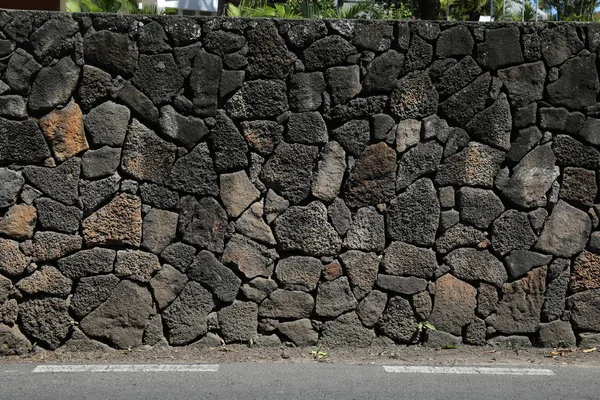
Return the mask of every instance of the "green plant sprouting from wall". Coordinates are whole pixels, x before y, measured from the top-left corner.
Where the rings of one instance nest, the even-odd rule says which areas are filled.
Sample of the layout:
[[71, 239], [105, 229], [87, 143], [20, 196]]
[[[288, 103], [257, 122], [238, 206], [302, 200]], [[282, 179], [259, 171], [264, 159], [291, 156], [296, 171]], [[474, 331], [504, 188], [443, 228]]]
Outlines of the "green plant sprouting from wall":
[[135, 0], [69, 0], [66, 4], [67, 11], [72, 12], [102, 12], [113, 13], [136, 14], [166, 14], [170, 13], [168, 9], [159, 8], [155, 5], [143, 4], [140, 8]]

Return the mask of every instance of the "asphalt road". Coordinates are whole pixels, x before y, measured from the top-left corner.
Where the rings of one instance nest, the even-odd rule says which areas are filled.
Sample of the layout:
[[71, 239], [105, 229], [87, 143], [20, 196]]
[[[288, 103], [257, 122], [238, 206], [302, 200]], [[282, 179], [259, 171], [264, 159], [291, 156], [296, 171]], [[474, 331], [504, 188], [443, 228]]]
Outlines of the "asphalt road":
[[[196, 367], [188, 364], [182, 368], [162, 365], [152, 367], [97, 364], [77, 367], [76, 371], [52, 372], [55, 367], [50, 365], [14, 364], [0, 364], [0, 400], [17, 399], [58, 399], [63, 400], [128, 399], [132, 400], [211, 399], [245, 400], [254, 399], [419, 399], [504, 399], [532, 400], [567, 399], [600, 399], [600, 368], [553, 367], [529, 371], [520, 366], [512, 370], [496, 370], [482, 371], [469, 369], [443, 368], [444, 373], [427, 368], [415, 368], [419, 371], [387, 372], [382, 365], [333, 365], [320, 363], [300, 364], [274, 363], [239, 363]], [[70, 370], [71, 366], [58, 368]], [[529, 375], [520, 375], [525, 370]], [[173, 368], [184, 370], [173, 372]], [[512, 368], [505, 365], [501, 368]], [[512, 375], [504, 375], [508, 371]]]

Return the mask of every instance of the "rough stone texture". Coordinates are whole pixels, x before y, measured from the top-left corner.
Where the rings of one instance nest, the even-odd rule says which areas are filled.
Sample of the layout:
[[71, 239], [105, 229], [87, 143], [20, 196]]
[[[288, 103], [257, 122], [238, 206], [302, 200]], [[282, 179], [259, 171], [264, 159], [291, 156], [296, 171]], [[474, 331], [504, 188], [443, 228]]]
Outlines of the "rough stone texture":
[[600, 320], [600, 290], [596, 289], [578, 293], [568, 298], [567, 305], [571, 314], [571, 318], [574, 328], [585, 330], [593, 331], [597, 332]]
[[272, 274], [274, 266], [274, 262], [272, 253], [268, 251], [266, 247], [255, 242], [243, 236], [236, 234], [232, 238], [228, 243], [223, 253], [222, 262], [235, 266], [245, 277], [250, 279], [259, 276], [268, 277]]
[[385, 290], [406, 295], [411, 295], [425, 291], [427, 287], [427, 281], [423, 279], [414, 277], [405, 277], [390, 275], [379, 274], [377, 280], [377, 286]]
[[436, 256], [434, 252], [428, 249], [420, 248], [404, 242], [394, 241], [386, 248], [381, 263], [382, 271], [388, 274], [395, 275], [407, 275], [427, 279], [432, 277], [437, 265]]
[[17, 288], [28, 295], [45, 294], [54, 296], [65, 297], [71, 292], [72, 281], [64, 276], [55, 268], [51, 266], [43, 266], [42, 268], [31, 275], [23, 279], [16, 284]]
[[48, 231], [37, 231], [33, 238], [31, 247], [26, 254], [30, 255], [33, 259], [35, 261], [41, 262], [54, 260], [81, 249], [82, 247], [82, 239], [80, 236]]
[[47, 230], [51, 230], [68, 233], [76, 232], [78, 230], [82, 217], [82, 211], [78, 208], [74, 206], [66, 206], [63, 204], [54, 200], [44, 197], [36, 200], [34, 204], [37, 209], [38, 222], [41, 228]]
[[373, 290], [360, 302], [356, 310], [356, 314], [364, 325], [369, 328], [373, 327], [377, 323], [385, 308], [387, 301], [387, 295], [384, 293], [377, 290]]
[[401, 119], [420, 118], [426, 117], [435, 113], [437, 108], [439, 96], [432, 83], [428, 74], [424, 72], [419, 71], [410, 73], [399, 80], [390, 97], [390, 103], [392, 114]]
[[431, 246], [435, 240], [435, 234], [439, 223], [440, 209], [436, 191], [431, 180], [424, 178], [415, 182], [408, 187], [405, 192], [391, 200], [387, 215], [387, 234], [391, 239], [403, 241], [412, 244], [420, 246]]
[[517, 250], [521, 249], [526, 250], [530, 248], [536, 241], [536, 236], [531, 227], [527, 214], [513, 210], [509, 210], [504, 213], [493, 223], [492, 230], [492, 245], [493, 249], [502, 255], [504, 255], [513, 250]]
[[233, 217], [237, 217], [255, 201], [259, 198], [260, 193], [252, 183], [244, 171], [240, 171], [232, 173], [220, 175], [220, 190], [223, 203], [229, 215]]
[[142, 246], [144, 247], [153, 253], [160, 254], [175, 238], [177, 230], [178, 216], [176, 213], [155, 208], [151, 210], [144, 217], [142, 231]]
[[577, 342], [570, 323], [566, 321], [554, 321], [546, 324], [540, 324], [539, 337], [539, 344], [543, 347], [549, 348], [554, 347], [574, 346]]
[[[558, 79], [547, 86], [548, 99], [550, 103], [556, 106], [563, 106], [572, 109], [580, 109], [595, 104], [597, 95], [600, 90], [600, 83], [595, 65], [596, 55], [590, 55], [588, 56], [580, 56], [567, 60], [564, 64], [560, 66], [560, 75]], [[575, 90], [577, 96], [572, 95]]]
[[110, 297], [112, 292], [119, 283], [120, 279], [113, 275], [95, 275], [97, 276], [83, 277], [78, 282], [69, 307], [70, 312], [78, 318], [83, 318]]
[[436, 184], [444, 186], [449, 185], [456, 185], [479, 186], [487, 188], [492, 188], [494, 183], [494, 179], [500, 169], [500, 166], [504, 159], [504, 153], [500, 151], [478, 143], [471, 142], [467, 147], [458, 153], [447, 158], [440, 166], [435, 178]]
[[102, 31], [85, 36], [84, 41], [84, 48], [86, 60], [99, 67], [120, 74], [128, 76], [132, 75], [137, 66], [139, 52], [137, 46], [128, 36], [108, 31], [103, 29]]
[[82, 233], [87, 245], [101, 245], [105, 244], [112, 245], [128, 245], [139, 247], [142, 237], [142, 228], [141, 203], [140, 199], [136, 196], [125, 193], [121, 193], [114, 197], [109, 204], [101, 208], [82, 222], [83, 229]]
[[361, 324], [360, 320], [355, 312], [349, 312], [339, 317], [335, 320], [326, 322], [323, 326], [319, 345], [329, 347], [366, 347], [370, 346], [376, 336], [373, 331], [365, 327]]
[[19, 305], [19, 314], [22, 324], [22, 328], [24, 333], [31, 336], [34, 340], [46, 346], [52, 350], [56, 349], [66, 338], [69, 332], [71, 318], [67, 312], [68, 304], [65, 300], [52, 297], [28, 300]]
[[573, 271], [571, 276], [570, 289], [573, 292], [578, 292], [587, 290], [600, 288], [600, 256], [598, 255], [584, 250], [575, 260], [573, 266]]
[[500, 287], [507, 279], [507, 274], [505, 269], [501, 262], [493, 255], [489, 251], [470, 248], [460, 248], [451, 252], [445, 257], [445, 261], [451, 268], [453, 272], [459, 279], [463, 279], [469, 281], [484, 281]]
[[122, 105], [116, 104], [111, 101], [107, 101], [94, 108], [84, 117], [84, 122], [85, 129], [92, 144], [96, 146], [104, 145], [115, 146], [121, 146], [125, 138], [127, 130], [127, 126], [130, 116], [130, 112], [128, 108]]
[[546, 274], [546, 267], [535, 269], [528, 273], [526, 277], [512, 283], [504, 284], [502, 290], [503, 294], [495, 313], [486, 319], [486, 322], [492, 326], [499, 332], [506, 334], [516, 334], [533, 333], [539, 328], [540, 322], [540, 316], [545, 288]]
[[559, 194], [558, 196], [568, 202], [572, 202], [588, 206], [592, 205], [597, 195], [598, 189], [596, 181], [596, 173], [593, 171], [580, 168], [566, 167], [563, 173], [563, 179]]
[[491, 106], [476, 114], [466, 126], [466, 130], [470, 133], [472, 137], [483, 143], [506, 151], [511, 148], [510, 137], [512, 126], [512, 120], [510, 111], [510, 107], [505, 95], [502, 93]]
[[310, 319], [301, 319], [296, 321], [282, 322], [277, 330], [291, 340], [296, 346], [306, 346], [315, 345], [318, 340], [318, 333], [313, 328]]
[[361, 300], [371, 291], [376, 280], [380, 259], [375, 253], [370, 253], [354, 250], [350, 250], [340, 255], [340, 259], [350, 282], [354, 296], [357, 300]]
[[29, 108], [33, 111], [43, 111], [55, 108], [56, 106], [66, 104], [71, 96], [76, 87], [80, 74], [80, 69], [70, 58], [66, 57], [60, 60], [54, 65], [42, 68], [37, 75], [31, 87], [31, 92], [28, 101]]
[[262, 302], [259, 308], [259, 317], [294, 319], [307, 318], [311, 315], [314, 305], [314, 299], [310, 294], [299, 291], [292, 291], [277, 289], [269, 295], [269, 297]]
[[540, 251], [552, 254], [558, 257], [563, 257], [567, 258], [580, 252], [585, 247], [591, 228], [591, 222], [589, 216], [584, 212], [573, 207], [563, 201], [559, 201], [552, 211], [536, 244], [535, 248]]
[[523, 59], [519, 37], [519, 29], [515, 26], [488, 30], [485, 33], [485, 41], [477, 46], [478, 60], [482, 65], [491, 69], [495, 69], [500, 67], [522, 63]]
[[199, 202], [191, 196], [186, 196], [181, 199], [179, 204], [180, 212], [178, 232], [183, 234], [182, 240], [187, 243], [205, 248], [211, 251], [222, 252], [224, 247], [224, 237], [227, 224], [227, 216], [225, 211], [217, 201], [211, 197], [203, 197]]
[[519, 278], [529, 272], [532, 268], [550, 264], [552, 257], [549, 255], [542, 255], [542, 254], [526, 250], [515, 250], [508, 255], [505, 259], [506, 268], [511, 279]]
[[216, 297], [220, 300], [226, 303], [231, 303], [235, 299], [242, 281], [237, 277], [233, 271], [222, 264], [217, 260], [213, 254], [207, 251], [201, 251], [196, 257], [194, 261], [187, 269], [187, 274], [190, 279], [204, 284], [209, 287]]
[[2, 187], [0, 190], [0, 208], [5, 208], [10, 206], [14, 204], [17, 200], [19, 193], [23, 187], [25, 180], [21, 173], [7, 168], [0, 168], [0, 178], [3, 183]]
[[299, 290], [309, 292], [315, 289], [321, 275], [322, 265], [318, 259], [311, 257], [297, 256], [293, 256], [279, 260], [276, 267], [275, 272], [278, 281], [282, 284], [283, 288], [290, 290]]
[[458, 192], [458, 200], [461, 220], [471, 224], [478, 228], [485, 229], [489, 226], [491, 222], [499, 216], [504, 210], [504, 206], [501, 200], [495, 195], [493, 191], [467, 187], [462, 187]]
[[72, 102], [62, 109], [53, 111], [47, 115], [40, 119], [39, 123], [46, 139], [50, 144], [54, 157], [59, 161], [63, 161], [89, 148], [84, 131], [82, 111], [76, 103]]
[[470, 285], [456, 278], [448, 273], [436, 281], [436, 291], [433, 308], [429, 321], [439, 330], [456, 335], [461, 335], [463, 326], [468, 324], [474, 319], [474, 312], [476, 305], [476, 290]]
[[396, 186], [397, 190], [404, 189], [421, 176], [427, 175], [437, 170], [439, 164], [442, 158], [443, 148], [434, 141], [420, 143], [402, 155], [398, 163]]
[[117, 254], [114, 266], [115, 275], [135, 281], [144, 283], [149, 282], [152, 277], [161, 267], [157, 256], [153, 254], [137, 250], [119, 250]]
[[96, 247], [88, 250], [82, 250], [76, 253], [58, 260], [57, 265], [59, 270], [66, 276], [72, 279], [76, 279], [91, 275], [103, 273], [110, 273], [113, 269], [113, 265], [116, 255], [114, 250]]
[[258, 318], [258, 307], [256, 303], [250, 302], [235, 301], [232, 305], [223, 308], [217, 312], [219, 325], [222, 336], [226, 343], [239, 342], [249, 342], [257, 334]]
[[412, 308], [409, 301], [399, 296], [394, 296], [389, 299], [386, 307], [378, 322], [379, 328], [383, 334], [396, 342], [403, 343], [414, 343], [417, 339], [418, 332], [417, 329], [417, 321], [414, 316]]
[[351, 249], [369, 251], [381, 251], [385, 246], [385, 238], [384, 217], [378, 213], [374, 207], [363, 207], [358, 210], [355, 215], [352, 223], [348, 231], [344, 246]]
[[317, 164], [317, 170], [312, 181], [311, 189], [312, 195], [326, 202], [333, 201], [339, 193], [343, 180], [346, 168], [346, 153], [337, 141], [331, 141], [325, 145], [319, 156], [319, 160]]
[[10, 327], [5, 325], [0, 325], [0, 355], [5, 356], [20, 355], [25, 354], [31, 350], [31, 344], [27, 339], [19, 330], [17, 326]]
[[245, 82], [239, 90], [226, 102], [225, 107], [233, 119], [258, 118], [267, 118], [276, 116], [288, 110], [288, 105], [286, 93], [286, 86], [284, 82], [279, 80], [258, 80], [254, 81]]
[[446, 230], [435, 242], [436, 251], [443, 254], [446, 254], [457, 247], [476, 246], [483, 242], [486, 238], [486, 232], [481, 231], [470, 226], [458, 223], [458, 214], [457, 216], [457, 223]]
[[36, 224], [37, 216], [36, 210], [33, 206], [24, 204], [18, 204], [11, 207], [0, 221], [0, 234], [6, 235], [10, 238], [19, 240], [28, 239], [33, 236], [35, 224]]
[[315, 312], [317, 316], [326, 317], [336, 317], [347, 311], [355, 309], [358, 304], [352, 292], [347, 277], [341, 277], [331, 282], [321, 282], [318, 287], [316, 298]]
[[78, 179], [81, 168], [81, 160], [76, 158], [72, 158], [54, 168], [27, 166], [23, 172], [23, 176], [35, 187], [50, 197], [56, 200], [69, 205], [74, 204], [77, 200], [78, 195], [77, 191]]
[[351, 212], [342, 199], [336, 198], [328, 208], [328, 213], [331, 223], [339, 234], [343, 235], [347, 232], [350, 227], [351, 223]]

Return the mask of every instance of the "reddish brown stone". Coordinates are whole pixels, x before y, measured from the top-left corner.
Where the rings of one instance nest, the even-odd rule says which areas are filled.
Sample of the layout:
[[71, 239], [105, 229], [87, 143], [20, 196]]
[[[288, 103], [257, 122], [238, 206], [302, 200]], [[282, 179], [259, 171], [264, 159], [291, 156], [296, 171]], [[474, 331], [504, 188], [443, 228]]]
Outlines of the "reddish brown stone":
[[585, 205], [592, 205], [596, 197], [598, 189], [596, 182], [596, 176], [595, 171], [581, 168], [566, 167], [564, 170], [563, 179], [559, 194], [560, 198]]
[[35, 272], [31, 275], [23, 279], [16, 284], [17, 288], [23, 292], [29, 294], [45, 294], [61, 296], [67, 296], [71, 290], [72, 283], [71, 279], [67, 278], [57, 269], [51, 266], [44, 266], [42, 269]]
[[27, 257], [20, 251], [18, 242], [0, 238], [0, 273], [4, 275], [13, 276], [21, 275], [29, 264], [30, 259]]
[[50, 144], [55, 158], [59, 161], [63, 161], [89, 148], [84, 132], [82, 112], [78, 105], [73, 101], [63, 109], [53, 111], [40, 119], [40, 125], [47, 140]]
[[141, 200], [136, 196], [125, 193], [120, 193], [108, 204], [87, 218], [83, 223], [83, 235], [87, 245], [131, 245], [136, 247], [140, 246], [142, 231]]
[[346, 201], [350, 206], [355, 207], [367, 205], [375, 205], [389, 201], [395, 195], [395, 186], [396, 152], [390, 147], [383, 142], [368, 147], [359, 157], [354, 168], [350, 174], [346, 188]]
[[37, 218], [36, 209], [32, 206], [24, 204], [18, 204], [10, 208], [4, 217], [0, 221], [0, 233], [12, 238], [19, 239], [28, 239], [32, 237]]
[[584, 250], [576, 259], [574, 263], [573, 273], [571, 277], [571, 290], [575, 292], [600, 288], [600, 255], [595, 254]]
[[428, 320], [439, 330], [457, 335], [461, 335], [463, 327], [469, 324], [473, 320], [476, 303], [476, 292], [475, 288], [449, 274], [447, 274], [436, 281], [436, 291], [433, 310]]
[[328, 264], [323, 267], [323, 278], [328, 281], [331, 281], [336, 279], [340, 277], [343, 273], [342, 266], [336, 261], [333, 262], [329, 264]]

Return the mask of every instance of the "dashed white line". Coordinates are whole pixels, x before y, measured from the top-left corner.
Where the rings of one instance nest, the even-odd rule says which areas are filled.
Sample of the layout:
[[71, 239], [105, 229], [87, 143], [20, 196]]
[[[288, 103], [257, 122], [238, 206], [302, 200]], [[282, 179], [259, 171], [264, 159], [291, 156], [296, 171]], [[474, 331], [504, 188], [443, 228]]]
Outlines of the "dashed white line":
[[102, 365], [86, 364], [84, 365], [43, 365], [37, 366], [33, 369], [32, 373], [63, 373], [86, 372], [215, 372], [219, 370], [219, 365], [205, 364], [140, 364], [136, 365], [116, 364]]
[[493, 375], [527, 375], [548, 376], [555, 375], [553, 371], [548, 369], [518, 368], [500, 368], [478, 367], [440, 367], [418, 366], [385, 366], [383, 367], [386, 372], [397, 373], [414, 373], [437, 374], [470, 374]]

